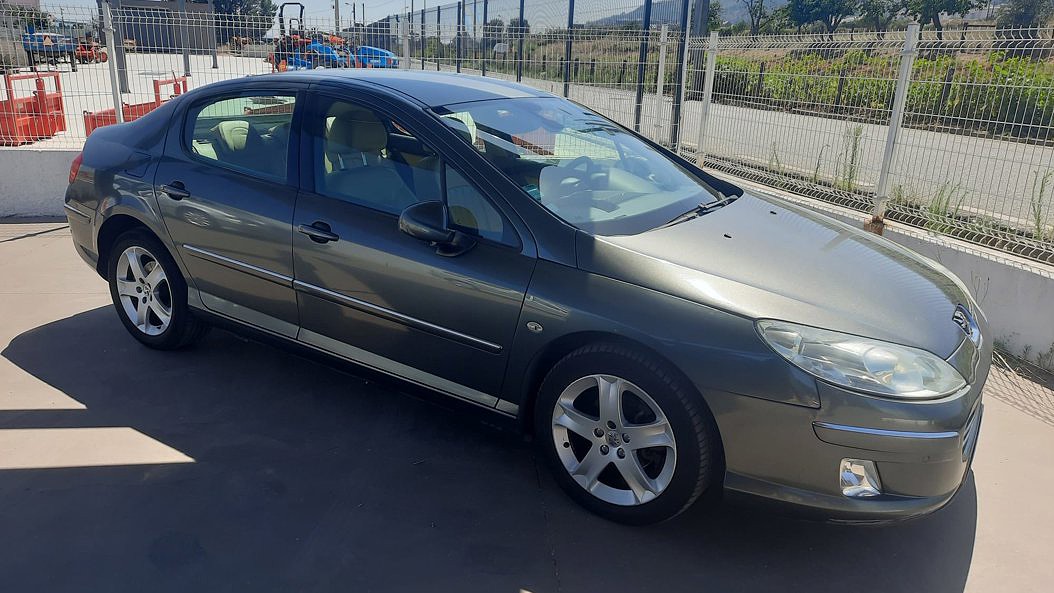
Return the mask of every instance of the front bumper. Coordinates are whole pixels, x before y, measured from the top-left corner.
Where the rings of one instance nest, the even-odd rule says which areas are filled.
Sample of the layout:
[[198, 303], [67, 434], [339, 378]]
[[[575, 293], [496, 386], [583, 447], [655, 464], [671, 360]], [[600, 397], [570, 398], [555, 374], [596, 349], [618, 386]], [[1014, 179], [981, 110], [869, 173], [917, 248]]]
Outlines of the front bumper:
[[[820, 408], [810, 408], [727, 394], [709, 397], [724, 442], [726, 467], [725, 488], [730, 497], [794, 506], [794, 512], [815, 518], [851, 522], [885, 522], [912, 518], [936, 511], [950, 501], [966, 481], [978, 440], [983, 413], [981, 394], [990, 362], [980, 362], [972, 385], [942, 400], [909, 402], [870, 397], [820, 383]], [[839, 481], [840, 460], [848, 458], [874, 461], [882, 486], [882, 495], [866, 498], [853, 498], [843, 495]], [[992, 360], [989, 348], [982, 360]]]

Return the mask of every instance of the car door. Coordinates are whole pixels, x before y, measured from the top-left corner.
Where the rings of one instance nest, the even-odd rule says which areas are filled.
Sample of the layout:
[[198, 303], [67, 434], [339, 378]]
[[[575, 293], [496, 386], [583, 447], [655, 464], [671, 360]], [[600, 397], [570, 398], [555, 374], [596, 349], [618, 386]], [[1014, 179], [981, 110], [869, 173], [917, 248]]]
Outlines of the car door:
[[155, 191], [165, 223], [204, 306], [212, 311], [294, 338], [298, 327], [297, 301], [292, 286], [293, 271], [291, 245], [293, 210], [296, 198], [299, 142], [296, 130], [302, 101], [295, 86], [253, 88], [205, 96], [191, 103], [182, 113], [182, 124], [176, 126], [166, 141], [166, 149], [155, 176]]
[[[301, 327], [300, 339], [370, 366], [487, 406], [496, 405], [510, 346], [535, 261], [533, 242], [524, 241], [525, 229], [518, 227], [462, 169], [463, 163], [444, 158], [425, 139], [370, 101], [315, 95], [306, 111], [302, 144], [305, 185], [297, 201], [294, 218], [293, 257]], [[399, 230], [399, 214], [411, 203], [449, 199], [451, 224], [476, 238], [475, 247], [454, 257], [439, 255], [435, 246], [405, 234]]]

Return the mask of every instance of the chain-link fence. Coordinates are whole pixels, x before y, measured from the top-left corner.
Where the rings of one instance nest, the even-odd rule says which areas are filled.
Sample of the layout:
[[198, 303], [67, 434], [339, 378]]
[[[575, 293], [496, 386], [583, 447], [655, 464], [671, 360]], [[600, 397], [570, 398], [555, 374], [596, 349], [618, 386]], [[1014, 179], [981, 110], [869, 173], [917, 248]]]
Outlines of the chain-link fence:
[[712, 169], [975, 242], [1050, 265], [1054, 261], [1054, 31], [1045, 29], [947, 31], [942, 39], [916, 30], [874, 33], [687, 37], [683, 34], [693, 3], [626, 0], [623, 6], [533, 0], [470, 0], [390, 16], [370, 23], [341, 22], [283, 9], [281, 16], [215, 15], [211, 4], [125, 0], [118, 8], [53, 7], [34, 13], [0, 4], [0, 64], [7, 72], [0, 109], [0, 144], [76, 148], [95, 127], [137, 118], [178, 93], [218, 80], [289, 69], [324, 67], [395, 67], [458, 72], [513, 80], [578, 101]]

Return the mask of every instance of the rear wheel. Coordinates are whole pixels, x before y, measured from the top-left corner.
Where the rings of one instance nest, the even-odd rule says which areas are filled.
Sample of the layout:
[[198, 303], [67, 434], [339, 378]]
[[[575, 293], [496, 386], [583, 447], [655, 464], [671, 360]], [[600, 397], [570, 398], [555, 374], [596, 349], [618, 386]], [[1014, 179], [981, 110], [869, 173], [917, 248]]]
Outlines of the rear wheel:
[[187, 304], [187, 287], [178, 267], [165, 248], [151, 235], [141, 230], [132, 230], [120, 236], [111, 250], [108, 272], [111, 296], [118, 314], [126, 328], [135, 338], [148, 347], [165, 350], [181, 348], [197, 341], [207, 332], [209, 326], [192, 315]]
[[535, 435], [559, 485], [575, 500], [593, 512], [614, 521], [631, 524], [648, 524], [670, 519], [690, 507], [715, 481], [716, 430], [705, 404], [662, 362], [617, 344], [596, 344], [577, 349], [555, 365], [543, 382], [535, 410]]

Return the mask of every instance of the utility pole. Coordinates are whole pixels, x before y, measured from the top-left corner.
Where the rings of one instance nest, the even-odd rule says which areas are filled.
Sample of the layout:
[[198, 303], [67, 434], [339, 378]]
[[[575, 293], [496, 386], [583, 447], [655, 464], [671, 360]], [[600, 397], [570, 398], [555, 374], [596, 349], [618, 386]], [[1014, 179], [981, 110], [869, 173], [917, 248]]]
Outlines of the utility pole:
[[335, 34], [340, 35], [341, 26], [340, 11], [340, 0], [334, 0], [333, 2], [335, 25]]

